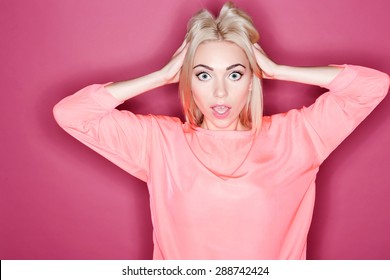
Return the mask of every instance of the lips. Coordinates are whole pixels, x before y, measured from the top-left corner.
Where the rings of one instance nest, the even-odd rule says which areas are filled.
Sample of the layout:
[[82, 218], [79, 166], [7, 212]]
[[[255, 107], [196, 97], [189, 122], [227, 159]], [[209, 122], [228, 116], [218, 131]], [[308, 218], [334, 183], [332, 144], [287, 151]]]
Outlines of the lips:
[[224, 105], [214, 105], [216, 106], [212, 106], [211, 108], [213, 112], [213, 114], [216, 118], [223, 119], [227, 117], [230, 112], [231, 107]]

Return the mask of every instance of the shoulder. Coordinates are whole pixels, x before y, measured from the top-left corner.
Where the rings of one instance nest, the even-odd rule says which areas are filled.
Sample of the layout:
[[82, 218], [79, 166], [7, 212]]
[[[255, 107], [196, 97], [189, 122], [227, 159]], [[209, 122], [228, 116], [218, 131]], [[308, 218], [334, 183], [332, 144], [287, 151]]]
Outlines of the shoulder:
[[180, 118], [176, 117], [167, 116], [161, 115], [146, 115], [142, 117], [146, 119], [150, 124], [153, 133], [158, 131], [167, 133], [168, 132], [179, 132], [183, 130], [183, 123]]
[[143, 116], [153, 122], [157, 123], [161, 125], [172, 126], [182, 125], [183, 124], [180, 118], [176, 117], [167, 116], [163, 115], [152, 115], [151, 114]]
[[280, 113], [279, 113], [268, 116], [264, 116], [262, 120], [262, 131], [269, 133], [275, 130], [284, 130], [288, 127], [290, 126], [299, 127], [302, 122], [302, 113], [300, 109], [292, 109], [286, 112]]

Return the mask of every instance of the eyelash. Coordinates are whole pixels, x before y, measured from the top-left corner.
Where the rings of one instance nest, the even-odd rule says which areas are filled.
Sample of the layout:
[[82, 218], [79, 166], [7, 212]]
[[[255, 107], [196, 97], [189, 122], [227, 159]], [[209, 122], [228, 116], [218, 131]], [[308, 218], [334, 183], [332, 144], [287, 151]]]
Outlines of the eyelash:
[[205, 74], [209, 76], [207, 77], [211, 77], [211, 75], [206, 72], [203, 71], [201, 72], [197, 74], [196, 73], [197, 78], [201, 81], [205, 81], [205, 80], [200, 78], [202, 74], [203, 76]]
[[[203, 71], [201, 72], [196, 74], [197, 78], [201, 81], [207, 81], [205, 80], [200, 78], [201, 76], [201, 75], [205, 74], [209, 76], [207, 77], [211, 77], [212, 76], [208, 73]], [[233, 80], [233, 81], [237, 81], [241, 79], [243, 75], [244, 74], [240, 71], [235, 71], [231, 73], [230, 72], [229, 77], [233, 74], [238, 74], [241, 76], [237, 79]]]
[[236, 71], [232, 72], [229, 76], [231, 76], [233, 74], [238, 74], [241, 76], [237, 79], [233, 81], [237, 81], [241, 79], [243, 75], [244, 74], [240, 71]]

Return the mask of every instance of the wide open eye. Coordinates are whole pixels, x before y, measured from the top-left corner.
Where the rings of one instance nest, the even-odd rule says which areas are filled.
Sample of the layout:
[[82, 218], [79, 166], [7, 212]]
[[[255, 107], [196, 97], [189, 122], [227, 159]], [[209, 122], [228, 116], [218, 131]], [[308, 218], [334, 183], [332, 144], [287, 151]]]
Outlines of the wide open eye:
[[236, 72], [232, 72], [229, 76], [230, 79], [234, 81], [236, 81], [240, 80], [243, 75], [241, 72], [235, 71]]
[[199, 80], [203, 81], [207, 81], [207, 80], [211, 79], [210, 73], [209, 75], [207, 72], [201, 72], [195, 75], [197, 76]]

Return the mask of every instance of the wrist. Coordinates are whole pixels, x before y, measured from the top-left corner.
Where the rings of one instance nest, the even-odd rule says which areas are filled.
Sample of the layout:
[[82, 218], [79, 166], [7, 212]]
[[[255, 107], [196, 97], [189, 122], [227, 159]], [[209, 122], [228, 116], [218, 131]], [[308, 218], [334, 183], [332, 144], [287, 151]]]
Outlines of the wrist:
[[289, 81], [308, 84], [321, 86], [326, 84], [333, 80], [336, 75], [341, 71], [338, 67], [325, 66], [319, 67], [299, 67], [282, 65], [277, 67], [277, 71], [275, 73], [274, 79]]
[[275, 80], [281, 79], [281, 78], [283, 75], [283, 65], [279, 65], [275, 63], [273, 63], [268, 65], [265, 67], [261, 68], [263, 77], [265, 79], [277, 79]]
[[168, 85], [169, 84], [173, 82], [171, 82], [171, 78], [168, 74], [167, 72], [164, 68], [159, 70], [158, 70], [152, 74], [156, 75], [155, 76], [156, 82], [159, 83], [160, 86]]
[[169, 84], [168, 79], [163, 70], [164, 69], [160, 69], [150, 74], [153, 80], [155, 87], [158, 87], [163, 86]]

